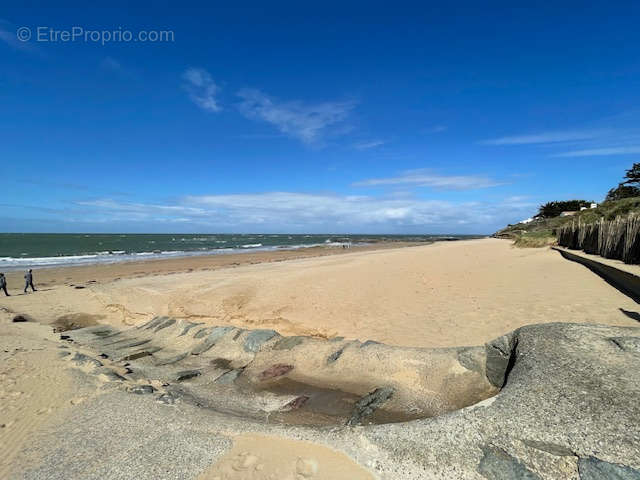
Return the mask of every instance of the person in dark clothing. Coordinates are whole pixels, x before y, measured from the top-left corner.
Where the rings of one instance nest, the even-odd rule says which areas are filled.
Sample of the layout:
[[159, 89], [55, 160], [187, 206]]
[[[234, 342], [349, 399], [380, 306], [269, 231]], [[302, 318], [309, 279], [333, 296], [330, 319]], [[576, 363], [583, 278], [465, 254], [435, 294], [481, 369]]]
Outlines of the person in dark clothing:
[[6, 296], [10, 296], [7, 291], [7, 286], [6, 279], [3, 273], [0, 273], [0, 288], [2, 291], [3, 289]]
[[27, 293], [27, 289], [29, 286], [31, 287], [33, 292], [37, 291], [34, 286], [33, 284], [33, 280], [32, 269], [29, 269], [25, 275], [24, 277], [25, 279], [25, 284], [24, 293]]

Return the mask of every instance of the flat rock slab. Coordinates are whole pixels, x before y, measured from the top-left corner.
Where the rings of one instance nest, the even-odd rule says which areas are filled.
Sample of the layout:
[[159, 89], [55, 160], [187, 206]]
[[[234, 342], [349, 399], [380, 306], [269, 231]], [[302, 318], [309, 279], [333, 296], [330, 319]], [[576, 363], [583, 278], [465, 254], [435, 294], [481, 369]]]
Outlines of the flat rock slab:
[[263, 344], [275, 337], [279, 336], [277, 332], [273, 330], [252, 330], [246, 337], [244, 343], [244, 349], [246, 352], [250, 352], [254, 353], [258, 352]]
[[[640, 328], [556, 323], [523, 327], [480, 348], [452, 350], [461, 363], [442, 381], [442, 389], [450, 388], [457, 377], [477, 374], [476, 368], [488, 373], [502, 388], [496, 396], [437, 417], [384, 425], [316, 427], [278, 424], [267, 416], [261, 421], [200, 407], [185, 401], [171, 403], [166, 393], [151, 390], [137, 396], [123, 391], [102, 393], [72, 408], [68, 420], [32, 443], [14, 463], [20, 467], [13, 477], [29, 480], [73, 478], [195, 479], [229, 450], [232, 435], [252, 432], [314, 442], [342, 452], [382, 480], [454, 479], [640, 480], [640, 357], [634, 347], [640, 339]], [[389, 351], [382, 345], [346, 349], [336, 361], [326, 366], [327, 357], [340, 348], [326, 341], [317, 359], [318, 368], [336, 369], [354, 358], [355, 352], [370, 352], [373, 357]], [[389, 396], [383, 382], [353, 406], [361, 412], [395, 401], [398, 391]], [[262, 333], [242, 332], [237, 345], [243, 350], [247, 340], [264, 355], [267, 341], [278, 342], [274, 331], [257, 331]], [[288, 355], [314, 342], [305, 341], [291, 350], [274, 350], [274, 355]], [[303, 397], [292, 398], [294, 413], [306, 409]], [[259, 373], [274, 365], [273, 374], [285, 371], [278, 360], [259, 368]], [[220, 384], [227, 375], [231, 381], [243, 371], [237, 368], [218, 378]], [[300, 369], [296, 363], [295, 368], [268, 381], [293, 375]]]
[[592, 457], [581, 458], [578, 463], [578, 467], [581, 480], [640, 480], [640, 471], [623, 465], [609, 463]]

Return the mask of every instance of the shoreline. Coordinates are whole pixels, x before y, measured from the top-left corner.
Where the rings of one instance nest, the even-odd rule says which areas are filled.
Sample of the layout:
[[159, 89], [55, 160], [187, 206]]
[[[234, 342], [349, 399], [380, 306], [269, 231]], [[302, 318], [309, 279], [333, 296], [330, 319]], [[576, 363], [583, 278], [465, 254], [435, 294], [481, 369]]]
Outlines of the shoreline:
[[[102, 283], [123, 279], [168, 274], [215, 270], [253, 264], [277, 262], [306, 258], [340, 255], [351, 253], [430, 245], [451, 240], [436, 240], [429, 242], [381, 242], [362, 245], [354, 245], [346, 249], [340, 247], [319, 245], [295, 249], [253, 250], [169, 257], [165, 258], [145, 258], [107, 263], [79, 264], [71, 264], [34, 267], [34, 286], [50, 287], [56, 285], [83, 283], [89, 282]], [[4, 270], [10, 292], [17, 290], [22, 291], [25, 269]], [[465, 239], [455, 241], [470, 241]]]
[[209, 326], [232, 326], [247, 329], [272, 329], [283, 335], [372, 340], [390, 345], [417, 347], [442, 347], [479, 345], [524, 325], [549, 322], [592, 323], [627, 326], [636, 325], [637, 304], [581, 265], [566, 260], [550, 249], [525, 250], [512, 247], [509, 241], [494, 239], [477, 239], [406, 246], [395, 243], [348, 249], [328, 248], [163, 260], [91, 267], [72, 267], [33, 272], [37, 293], [22, 294], [22, 271], [9, 278], [10, 297], [0, 296], [0, 316], [25, 315], [37, 321], [62, 329], [102, 324], [118, 327], [137, 325], [157, 316], [167, 316]]
[[85, 266], [180, 258], [267, 252], [286, 250], [302, 250], [312, 248], [345, 248], [373, 246], [380, 244], [425, 244], [437, 241], [465, 240], [484, 237], [479, 235], [349, 235], [345, 236], [308, 234], [260, 234], [252, 235], [214, 234], [210, 235], [194, 234], [183, 235], [161, 234], [30, 234], [0, 233], [0, 271], [5, 272], [25, 270], [29, 268], [52, 268], [74, 266]]

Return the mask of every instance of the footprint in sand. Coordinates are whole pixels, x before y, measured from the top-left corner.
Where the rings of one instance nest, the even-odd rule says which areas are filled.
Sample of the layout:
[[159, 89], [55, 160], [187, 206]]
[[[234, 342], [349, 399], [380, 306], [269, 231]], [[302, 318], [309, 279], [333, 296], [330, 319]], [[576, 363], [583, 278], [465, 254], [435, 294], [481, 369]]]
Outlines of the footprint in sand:
[[344, 454], [314, 443], [260, 435], [239, 435], [233, 439], [233, 448], [224, 456], [198, 477], [198, 480], [374, 480], [372, 474]]

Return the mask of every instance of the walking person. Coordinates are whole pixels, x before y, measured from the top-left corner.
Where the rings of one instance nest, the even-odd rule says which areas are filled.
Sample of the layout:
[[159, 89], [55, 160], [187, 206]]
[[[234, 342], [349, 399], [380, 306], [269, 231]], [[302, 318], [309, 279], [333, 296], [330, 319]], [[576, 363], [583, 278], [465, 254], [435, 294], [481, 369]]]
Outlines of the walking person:
[[6, 279], [4, 275], [4, 273], [0, 273], [0, 288], [2, 291], [3, 289], [6, 296], [10, 296], [7, 291], [7, 284]]
[[29, 286], [31, 287], [33, 292], [37, 291], [35, 288], [33, 284], [33, 280], [32, 269], [29, 269], [24, 276], [25, 280], [25, 284], [24, 293], [27, 293], [27, 289]]

